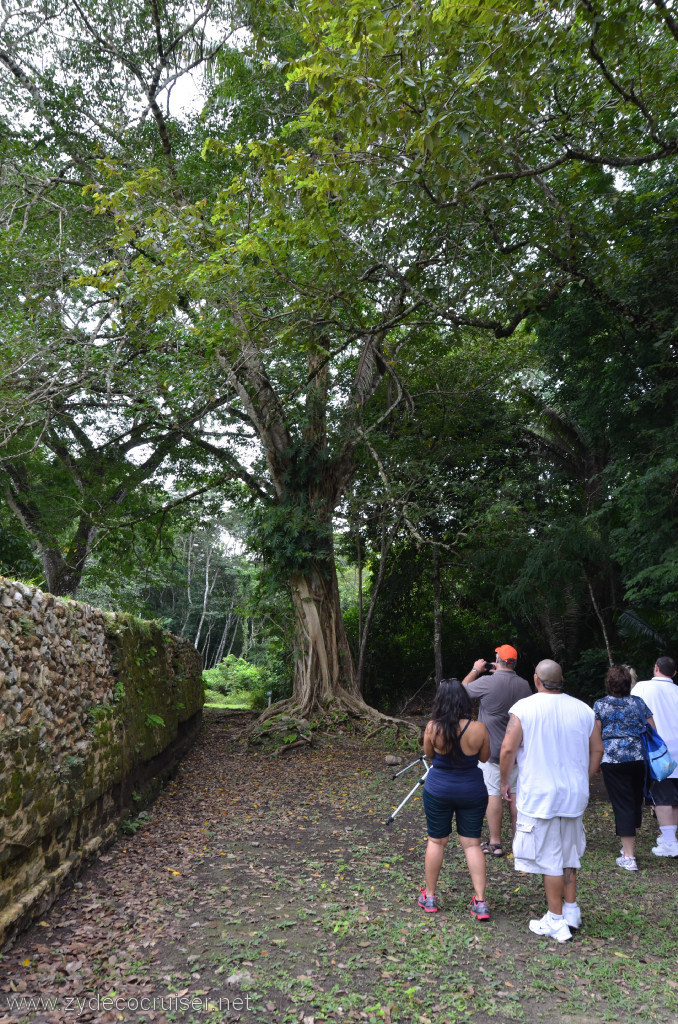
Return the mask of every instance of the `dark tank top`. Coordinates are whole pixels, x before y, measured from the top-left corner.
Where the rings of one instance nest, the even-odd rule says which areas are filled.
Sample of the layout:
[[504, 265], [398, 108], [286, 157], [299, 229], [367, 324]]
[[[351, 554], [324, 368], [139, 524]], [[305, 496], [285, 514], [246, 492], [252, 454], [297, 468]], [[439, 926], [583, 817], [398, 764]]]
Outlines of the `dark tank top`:
[[[459, 760], [452, 760], [448, 755], [436, 752], [433, 753], [432, 766], [446, 770], [464, 771], [469, 769], [476, 768], [478, 764], [478, 754], [468, 755], [462, 752]], [[459, 741], [466, 730], [471, 723], [470, 718], [459, 735]]]
[[[431, 795], [453, 799], [457, 795], [463, 795], [467, 798], [487, 799], [487, 792], [482, 773], [478, 766], [478, 754], [469, 755], [462, 753], [458, 761], [445, 754], [434, 752], [431, 768], [427, 774], [424, 787]], [[470, 719], [458, 735], [460, 739], [470, 724]]]

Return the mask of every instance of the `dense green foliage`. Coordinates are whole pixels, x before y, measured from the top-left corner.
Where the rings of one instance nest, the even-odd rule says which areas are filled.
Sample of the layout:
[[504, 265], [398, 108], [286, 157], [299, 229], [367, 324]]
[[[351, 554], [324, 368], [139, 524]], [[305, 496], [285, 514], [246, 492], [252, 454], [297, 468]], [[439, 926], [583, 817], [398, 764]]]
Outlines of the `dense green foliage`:
[[231, 654], [214, 668], [203, 671], [207, 704], [214, 695], [231, 697], [252, 707], [262, 709], [267, 703], [267, 688], [269, 684], [267, 673], [259, 667]]
[[[353, 0], [340, 11], [328, 0], [209, 7], [197, 15], [178, 1], [156, 13], [140, 0], [119, 10], [52, 0], [52, 6], [16, 10], [3, 29], [0, 70], [7, 130], [0, 138], [0, 485], [0, 568], [12, 575], [43, 573], [50, 589], [151, 614], [194, 641], [209, 668], [239, 656], [274, 692], [363, 689], [369, 700], [396, 708], [433, 673], [434, 631], [444, 673], [459, 673], [498, 642], [516, 642], [527, 665], [546, 653], [561, 660], [579, 692], [594, 693], [609, 658], [637, 662], [641, 674], [678, 639], [678, 580], [676, 404], [678, 26], [663, 3], [641, 8], [627, 0], [506, 4]], [[204, 93], [200, 112], [182, 113], [171, 89], [194, 68]], [[223, 532], [235, 533], [250, 554], [226, 552]], [[331, 679], [312, 675], [332, 663]]]

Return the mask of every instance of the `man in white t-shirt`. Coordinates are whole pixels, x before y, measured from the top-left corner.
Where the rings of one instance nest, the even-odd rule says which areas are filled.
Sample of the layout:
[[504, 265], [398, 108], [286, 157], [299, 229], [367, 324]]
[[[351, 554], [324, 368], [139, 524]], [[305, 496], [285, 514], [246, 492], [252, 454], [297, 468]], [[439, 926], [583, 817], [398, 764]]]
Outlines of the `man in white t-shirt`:
[[548, 910], [542, 919], [529, 921], [530, 931], [564, 942], [572, 938], [571, 929], [581, 926], [581, 912], [576, 901], [576, 872], [586, 845], [582, 818], [589, 799], [589, 778], [598, 769], [603, 753], [602, 741], [594, 730], [595, 715], [586, 704], [563, 692], [563, 673], [556, 661], [545, 659], [538, 664], [533, 677], [537, 693], [518, 701], [510, 708], [508, 724], [500, 755], [501, 795], [507, 802], [514, 799], [510, 786], [510, 773], [517, 759], [518, 777], [516, 794], [517, 822], [513, 848], [516, 871], [542, 874]]
[[[652, 680], [638, 681], [630, 693], [643, 699], [651, 710], [657, 731], [664, 741], [674, 760], [678, 763], [678, 686], [676, 682], [676, 663], [672, 657], [664, 656], [657, 659]], [[678, 767], [666, 780], [653, 783], [652, 790], [656, 816], [661, 833], [656, 846], [652, 848], [653, 855], [678, 858], [678, 841], [676, 835], [678, 823]]]

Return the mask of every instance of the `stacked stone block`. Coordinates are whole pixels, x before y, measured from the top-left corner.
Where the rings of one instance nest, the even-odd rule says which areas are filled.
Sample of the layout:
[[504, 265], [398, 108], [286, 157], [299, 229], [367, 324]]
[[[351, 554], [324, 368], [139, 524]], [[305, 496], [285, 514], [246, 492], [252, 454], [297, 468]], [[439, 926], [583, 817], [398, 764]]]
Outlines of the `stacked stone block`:
[[108, 614], [83, 604], [56, 598], [31, 587], [0, 578], [0, 948], [54, 901], [65, 879], [114, 836], [134, 792], [137, 803], [157, 775], [167, 775], [199, 727], [203, 698], [200, 657], [189, 643], [164, 633], [158, 626], [123, 615]]

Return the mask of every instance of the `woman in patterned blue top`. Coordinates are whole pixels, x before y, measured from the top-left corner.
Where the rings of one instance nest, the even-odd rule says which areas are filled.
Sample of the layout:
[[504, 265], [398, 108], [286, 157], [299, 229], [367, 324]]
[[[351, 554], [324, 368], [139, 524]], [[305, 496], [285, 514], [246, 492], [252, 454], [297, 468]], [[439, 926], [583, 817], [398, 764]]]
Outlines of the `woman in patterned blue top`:
[[635, 855], [635, 835], [642, 822], [642, 805], [645, 776], [645, 766], [640, 738], [648, 721], [654, 725], [651, 711], [641, 698], [630, 695], [632, 678], [628, 669], [621, 665], [613, 665], [608, 671], [605, 684], [607, 696], [595, 702], [593, 708], [596, 718], [594, 727], [602, 738], [604, 749], [601, 767], [605, 784], [614, 811], [616, 831], [622, 842], [621, 856], [616, 859], [617, 866], [630, 871], [637, 870]]

